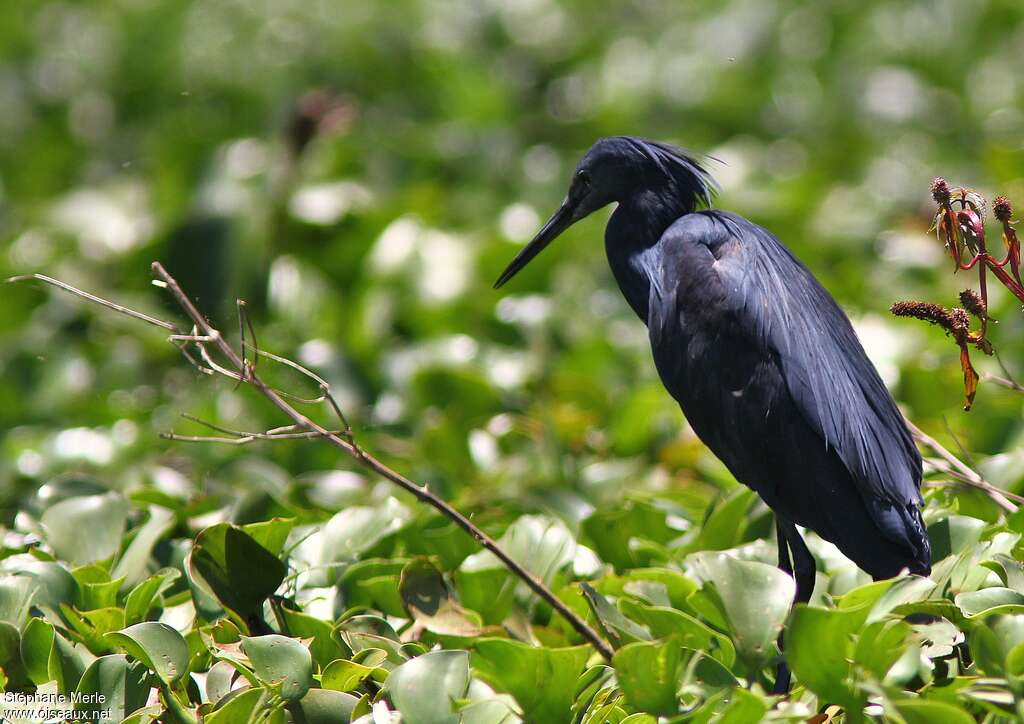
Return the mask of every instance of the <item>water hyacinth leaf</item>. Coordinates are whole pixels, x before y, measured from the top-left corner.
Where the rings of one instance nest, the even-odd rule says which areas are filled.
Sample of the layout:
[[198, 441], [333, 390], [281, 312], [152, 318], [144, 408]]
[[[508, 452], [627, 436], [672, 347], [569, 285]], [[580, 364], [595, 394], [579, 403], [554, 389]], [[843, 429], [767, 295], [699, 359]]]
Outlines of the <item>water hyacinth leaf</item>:
[[28, 556], [14, 556], [2, 562], [3, 570], [22, 577], [30, 578], [37, 583], [32, 605], [56, 614], [61, 603], [74, 604], [78, 597], [78, 584], [75, 578], [67, 568], [59, 563], [55, 562], [37, 560]]
[[585, 582], [580, 584], [583, 594], [606, 634], [614, 647], [620, 647], [632, 642], [650, 640], [652, 635], [646, 628], [626, 617], [605, 598]]
[[349, 694], [325, 689], [310, 689], [302, 699], [290, 706], [296, 721], [302, 721], [306, 724], [348, 724], [359, 699]]
[[166, 684], [172, 685], [188, 672], [189, 652], [187, 643], [179, 632], [166, 624], [158, 622], [145, 622], [130, 626], [119, 632], [107, 634], [107, 638], [116, 646], [122, 649], [130, 656], [139, 661], [152, 671]]
[[287, 518], [275, 517], [267, 520], [243, 524], [238, 527], [264, 548], [276, 556], [281, 556], [288, 538], [295, 526], [295, 518]]
[[731, 693], [729, 703], [715, 720], [716, 724], [745, 724], [749, 722], [762, 722], [771, 702], [751, 691], [739, 688]]
[[82, 654], [77, 650], [71, 642], [59, 633], [55, 633], [49, 663], [49, 676], [51, 680], [56, 682], [59, 692], [67, 695], [76, 689], [87, 665]]
[[401, 572], [399, 588], [405, 607], [418, 624], [435, 634], [451, 636], [475, 636], [481, 632], [479, 622], [472, 620], [453, 597], [440, 571], [428, 559], [418, 558], [408, 563]]
[[255, 675], [266, 685], [280, 688], [280, 694], [285, 700], [296, 701], [302, 698], [310, 688], [312, 681], [312, 658], [307, 647], [295, 639], [275, 634], [256, 637], [243, 637], [241, 646], [251, 663]]
[[[367, 665], [369, 662], [359, 663], [349, 660], [340, 659], [333, 662], [325, 669], [320, 678], [320, 683], [323, 688], [341, 692], [350, 692], [356, 690], [366, 679], [372, 679], [378, 682], [384, 682], [387, 678], [389, 673], [387, 669], [372, 665]], [[386, 652], [380, 651], [384, 659], [386, 659]]]
[[725, 554], [701, 554], [698, 559], [703, 575], [713, 583], [727, 615], [739, 655], [751, 662], [758, 662], [771, 655], [777, 638], [788, 615], [795, 591], [795, 585], [791, 577], [773, 566], [753, 561], [742, 561]]
[[90, 495], [71, 498], [56, 503], [41, 514], [41, 521], [48, 543], [58, 558], [76, 565], [86, 564], [110, 558], [119, 552], [126, 527], [129, 509], [128, 502], [117, 492], [101, 495]]
[[384, 538], [400, 529], [410, 516], [409, 511], [396, 500], [389, 498], [384, 505], [376, 507], [352, 506], [336, 514], [324, 525], [320, 535], [321, 545], [319, 565], [325, 566], [336, 563], [354, 560], [374, 546]]
[[291, 636], [310, 641], [309, 648], [316, 668], [321, 670], [337, 659], [346, 657], [351, 653], [333, 635], [333, 626], [325, 620], [297, 611], [282, 607], [280, 611], [286, 625], [286, 629]]
[[853, 644], [851, 638], [859, 623], [859, 615], [855, 612], [814, 608], [799, 603], [794, 609], [791, 621], [786, 634], [786, 658], [798, 681], [816, 694], [820, 701], [837, 703], [849, 709], [860, 710], [860, 698], [848, 681]]
[[75, 605], [78, 609], [85, 611], [103, 608], [109, 608], [117, 605], [118, 595], [123, 583], [123, 579], [111, 580], [105, 570], [95, 565], [91, 565], [76, 569], [72, 572], [79, 584], [77, 599]]
[[674, 636], [683, 647], [705, 651], [728, 668], [735, 662], [736, 652], [731, 639], [685, 613], [671, 608], [641, 605], [630, 601], [621, 601], [619, 605], [624, 615], [648, 628], [654, 638], [666, 638]]
[[406, 724], [458, 724], [460, 718], [455, 704], [466, 696], [470, 678], [468, 653], [464, 651], [447, 651], [443, 650], [428, 653], [409, 660], [392, 671], [385, 684], [384, 690]]
[[31, 618], [22, 633], [20, 655], [28, 675], [32, 682], [39, 686], [51, 680], [50, 669], [51, 652], [53, 651], [55, 633], [53, 625], [40, 618]]
[[1020, 593], [1024, 594], [1024, 565], [1006, 554], [996, 554], [991, 561], [983, 561], [982, 564], [997, 573], [1001, 578], [1005, 586]]
[[262, 618], [264, 601], [278, 589], [286, 574], [286, 566], [280, 559], [239, 528], [226, 524], [219, 524], [206, 529], [200, 533], [188, 558], [191, 573], [203, 581], [226, 609], [234, 614], [251, 633], [265, 627]]
[[155, 604], [164, 591], [171, 587], [181, 575], [177, 569], [169, 568], [164, 568], [139, 583], [131, 590], [126, 598], [124, 607], [125, 625], [131, 625], [144, 621]]
[[30, 577], [12, 575], [0, 578], [0, 622], [6, 622], [19, 630], [27, 623], [29, 611], [38, 585]]
[[127, 586], [133, 586], [145, 578], [148, 564], [154, 547], [174, 526], [175, 516], [173, 512], [159, 506], [150, 506], [148, 519], [136, 533], [134, 537], [118, 561], [111, 574], [112, 578], [123, 578]]
[[977, 623], [970, 632], [968, 639], [972, 656], [981, 671], [991, 676], [1000, 676], [1005, 674], [1007, 659], [1011, 651], [1024, 643], [1024, 615], [1004, 615], [996, 614]]
[[928, 534], [932, 549], [932, 560], [937, 563], [950, 555], [961, 553], [978, 543], [985, 525], [985, 521], [962, 515], [951, 515], [933, 523], [928, 528]]
[[[237, 690], [222, 699], [219, 706], [204, 718], [204, 724], [238, 724], [262, 721], [272, 722], [276, 719], [258, 717], [259, 714], [266, 714], [267, 707], [270, 702], [270, 692], [262, 688], [251, 688], [243, 690]], [[276, 721], [282, 721], [284, 716], [279, 716]]]
[[110, 721], [119, 721], [146, 704], [150, 691], [147, 681], [148, 672], [141, 662], [131, 662], [125, 655], [115, 654], [96, 658], [85, 671], [78, 685], [76, 693], [83, 697], [91, 697], [102, 703], [95, 706], [81, 705], [79, 709], [104, 711], [103, 717], [86, 720], [91, 722]]
[[907, 604], [926, 600], [935, 589], [936, 585], [931, 579], [920, 576], [911, 575], [894, 581], [878, 599], [872, 607], [866, 619], [868, 623], [877, 621], [888, 615], [895, 608]]
[[966, 592], [957, 594], [954, 599], [956, 604], [967, 617], [984, 616], [998, 609], [1000, 613], [1019, 613], [1024, 612], [1024, 595], [1012, 589], [1001, 587], [992, 587], [974, 591]]
[[3, 670], [10, 675], [17, 669], [20, 662], [21, 635], [19, 629], [10, 623], [5, 621], [0, 621], [0, 662], [3, 662]]
[[125, 624], [123, 610], [119, 608], [104, 608], [81, 612], [66, 605], [62, 605], [61, 612], [70, 629], [79, 635], [81, 639], [93, 654], [99, 655], [113, 652], [111, 642], [105, 638], [106, 634], [123, 629]]
[[596, 511], [583, 521], [582, 528], [588, 544], [592, 546], [602, 560], [611, 563], [618, 570], [645, 566], [651, 561], [630, 544], [634, 539], [651, 541], [655, 543], [665, 544], [679, 536], [681, 532], [669, 526], [666, 512], [645, 501], [626, 500], [622, 506], [613, 509]]
[[751, 490], [743, 486], [738, 486], [724, 496], [709, 512], [693, 542], [684, 548], [682, 552], [724, 550], [732, 548], [741, 543], [747, 526], [747, 514], [756, 499], [756, 494]]
[[208, 670], [205, 682], [205, 691], [207, 701], [215, 705], [230, 692], [238, 671], [227, 661], [217, 661]]
[[975, 718], [959, 707], [945, 702], [915, 698], [913, 699], [898, 699], [892, 702], [899, 713], [907, 724], [973, 724]]
[[521, 707], [525, 721], [548, 722], [555, 724], [569, 721], [573, 693], [580, 674], [590, 655], [591, 649], [586, 646], [562, 648], [542, 648], [507, 639], [482, 638], [475, 640], [470, 662], [476, 675], [495, 689], [512, 695]]
[[674, 638], [665, 641], [637, 642], [628, 644], [614, 652], [613, 663], [619, 683], [631, 707], [645, 712], [666, 715], [677, 713], [679, 706], [676, 695], [682, 673], [683, 661], [682, 649]]
[[881, 680], [903, 653], [905, 640], [912, 632], [911, 626], [902, 621], [890, 620], [882, 620], [865, 626], [861, 631], [856, 643], [854, 654], [854, 662], [871, 673], [876, 679]]

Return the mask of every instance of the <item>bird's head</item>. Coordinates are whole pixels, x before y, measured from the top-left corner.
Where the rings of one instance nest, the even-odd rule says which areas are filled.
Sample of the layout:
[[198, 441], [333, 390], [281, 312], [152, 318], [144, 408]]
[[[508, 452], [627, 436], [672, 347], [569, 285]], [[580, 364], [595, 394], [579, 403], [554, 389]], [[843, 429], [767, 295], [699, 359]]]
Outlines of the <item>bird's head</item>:
[[714, 190], [714, 182], [698, 161], [676, 147], [655, 141], [629, 136], [616, 136], [598, 140], [583, 157], [575, 169], [566, 198], [537, 234], [517, 255], [495, 283], [495, 288], [500, 287], [522, 269], [549, 244], [574, 223], [612, 202], [621, 203], [638, 194], [653, 192], [677, 205], [679, 214], [693, 211], [699, 204], [709, 204]]

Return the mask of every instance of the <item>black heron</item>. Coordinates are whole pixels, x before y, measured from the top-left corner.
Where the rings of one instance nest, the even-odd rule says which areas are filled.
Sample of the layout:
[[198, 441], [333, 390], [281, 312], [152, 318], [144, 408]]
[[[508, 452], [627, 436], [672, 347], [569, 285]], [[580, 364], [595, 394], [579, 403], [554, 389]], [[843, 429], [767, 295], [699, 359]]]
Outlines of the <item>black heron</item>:
[[[709, 208], [715, 182], [697, 160], [671, 145], [621, 135], [600, 140], [584, 156], [575, 170], [566, 200], [508, 266], [494, 285], [499, 288], [572, 224], [612, 202], [618, 203], [606, 227], [605, 248], [613, 274], [627, 302], [648, 328], [655, 365], [663, 383], [701, 440], [723, 461], [737, 480], [754, 490], [775, 513], [780, 567], [796, 579], [796, 602], [808, 602], [815, 583], [815, 561], [795, 526], [813, 529], [875, 579], [894, 577], [904, 569], [923, 575], [930, 573], [930, 546], [920, 512], [922, 462], [903, 417], [863, 349], [846, 315], [809, 270], [769, 231], [735, 214]], [[775, 689], [788, 690], [789, 672], [781, 665]]]

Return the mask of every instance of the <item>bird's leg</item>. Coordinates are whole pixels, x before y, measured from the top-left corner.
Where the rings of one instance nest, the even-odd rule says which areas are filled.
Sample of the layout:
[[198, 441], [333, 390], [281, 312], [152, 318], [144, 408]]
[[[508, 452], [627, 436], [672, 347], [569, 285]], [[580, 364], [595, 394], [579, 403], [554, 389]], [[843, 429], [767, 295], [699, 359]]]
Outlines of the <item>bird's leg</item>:
[[[794, 603], [807, 603], [812, 595], [816, 576], [816, 568], [814, 559], [793, 523], [784, 520], [776, 515], [776, 523], [779, 557], [779, 568], [795, 578], [796, 588]], [[776, 694], [785, 694], [790, 690], [791, 674], [786, 662], [782, 661], [777, 668], [775, 684], [772, 692]], [[778, 644], [780, 651], [784, 651], [784, 633], [780, 633]], [[792, 560], [789, 558], [792, 551]]]

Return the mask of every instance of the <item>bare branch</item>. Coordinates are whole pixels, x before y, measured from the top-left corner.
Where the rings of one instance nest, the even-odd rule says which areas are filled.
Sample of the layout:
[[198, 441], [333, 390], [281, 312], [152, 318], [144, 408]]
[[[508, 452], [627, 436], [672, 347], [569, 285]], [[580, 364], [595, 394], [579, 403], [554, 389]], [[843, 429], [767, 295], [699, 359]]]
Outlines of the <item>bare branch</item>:
[[925, 463], [929, 465], [935, 470], [942, 473], [948, 474], [958, 482], [982, 490], [998, 505], [1009, 514], [1017, 511], [1018, 507], [1008, 498], [1012, 498], [1024, 503], [1024, 498], [1000, 489], [990, 483], [973, 469], [950, 452], [933, 438], [925, 433], [907, 419], [907, 424], [914, 438], [922, 445], [938, 455], [939, 460], [933, 460], [925, 459]]

